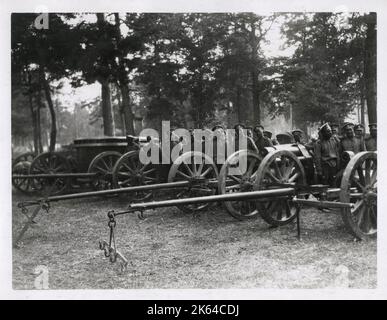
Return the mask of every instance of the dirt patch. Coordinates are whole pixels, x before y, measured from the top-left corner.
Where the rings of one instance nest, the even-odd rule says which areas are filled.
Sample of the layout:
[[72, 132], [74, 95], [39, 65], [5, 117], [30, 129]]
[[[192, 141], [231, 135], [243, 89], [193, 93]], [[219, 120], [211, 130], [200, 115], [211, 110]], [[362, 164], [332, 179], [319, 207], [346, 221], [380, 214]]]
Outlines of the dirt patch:
[[[271, 228], [261, 219], [239, 222], [229, 216], [221, 206], [213, 207], [208, 211], [194, 216], [182, 213], [177, 208], [165, 208], [147, 212], [147, 220], [139, 220], [135, 214], [117, 217], [117, 244], [120, 250], [130, 261], [127, 272], [120, 275], [118, 265], [110, 263], [98, 248], [98, 241], [108, 237], [107, 214], [109, 209], [121, 210], [127, 207], [125, 199], [106, 198], [69, 201], [53, 204], [49, 213], [43, 213], [34, 227], [27, 232], [22, 248], [13, 250], [13, 285], [15, 289], [34, 289], [35, 269], [39, 264], [48, 268], [50, 289], [176, 288], [329, 288], [333, 287], [376, 288], [376, 240], [356, 242], [346, 231], [339, 215], [332, 213], [323, 213], [314, 209], [304, 210], [302, 216], [302, 241], [297, 240], [295, 224], [279, 228]], [[13, 231], [15, 236], [25, 219], [17, 207], [17, 202], [27, 198], [15, 193], [13, 197]]]

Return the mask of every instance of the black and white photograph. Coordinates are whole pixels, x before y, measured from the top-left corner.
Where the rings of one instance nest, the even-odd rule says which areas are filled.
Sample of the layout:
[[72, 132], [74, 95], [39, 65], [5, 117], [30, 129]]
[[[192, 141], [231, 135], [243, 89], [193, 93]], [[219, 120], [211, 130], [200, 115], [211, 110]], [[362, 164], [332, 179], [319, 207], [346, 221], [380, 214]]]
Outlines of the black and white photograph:
[[9, 72], [1, 77], [7, 85], [0, 90], [11, 96], [2, 110], [8, 110], [2, 121], [9, 129], [5, 158], [5, 200], [10, 204], [1, 211], [9, 220], [1, 230], [7, 230], [9, 245], [9, 271], [10, 290], [16, 294], [44, 290], [54, 298], [56, 290], [173, 289], [228, 289], [258, 289], [286, 291], [293, 289], [326, 289], [335, 292], [351, 289], [380, 289], [377, 226], [377, 148], [378, 115], [383, 118], [377, 98], [380, 74], [378, 64], [381, 15], [376, 7], [356, 9], [338, 2], [327, 10], [296, 6], [287, 10], [259, 10], [259, 6], [229, 8], [160, 10], [160, 6], [103, 10], [87, 1], [83, 9], [63, 10], [51, 7], [49, 2], [8, 12], [8, 47], [4, 55]]

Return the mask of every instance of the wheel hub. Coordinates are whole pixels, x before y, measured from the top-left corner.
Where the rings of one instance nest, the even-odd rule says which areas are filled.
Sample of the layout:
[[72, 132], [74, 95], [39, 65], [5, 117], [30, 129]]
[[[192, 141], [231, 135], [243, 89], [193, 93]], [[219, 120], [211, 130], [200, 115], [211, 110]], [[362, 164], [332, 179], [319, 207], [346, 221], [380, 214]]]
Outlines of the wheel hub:
[[376, 198], [376, 194], [371, 189], [367, 189], [363, 194], [363, 198], [364, 200], [367, 205], [371, 205], [375, 202]]

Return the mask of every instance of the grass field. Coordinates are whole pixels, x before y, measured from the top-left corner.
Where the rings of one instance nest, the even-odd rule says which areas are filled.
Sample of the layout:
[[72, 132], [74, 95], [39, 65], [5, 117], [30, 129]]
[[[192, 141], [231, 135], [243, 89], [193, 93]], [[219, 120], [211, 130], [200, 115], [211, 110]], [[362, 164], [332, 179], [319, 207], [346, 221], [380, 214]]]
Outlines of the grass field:
[[[98, 241], [102, 239], [108, 240], [107, 211], [111, 209], [121, 210], [126, 208], [127, 202], [123, 199], [93, 199], [53, 203], [49, 213], [43, 213], [35, 226], [26, 233], [21, 249], [13, 249], [13, 289], [34, 289], [35, 268], [40, 265], [47, 266], [49, 273], [49, 289], [175, 288], [324, 288], [331, 287], [376, 288], [376, 240], [356, 242], [346, 231], [339, 215], [332, 213], [326, 213], [313, 209], [304, 210], [302, 214], [302, 241], [296, 239], [296, 227], [294, 223], [280, 228], [270, 228], [261, 218], [251, 221], [238, 222], [228, 215], [221, 205], [214, 206], [209, 210], [196, 216], [181, 213], [177, 208], [167, 208], [146, 212], [147, 220], [139, 220], [135, 214], [117, 217], [117, 247], [130, 261], [127, 272], [120, 273], [118, 264], [111, 264], [98, 248]], [[13, 193], [13, 235], [20, 229], [25, 218], [17, 207], [17, 202], [29, 198]]]

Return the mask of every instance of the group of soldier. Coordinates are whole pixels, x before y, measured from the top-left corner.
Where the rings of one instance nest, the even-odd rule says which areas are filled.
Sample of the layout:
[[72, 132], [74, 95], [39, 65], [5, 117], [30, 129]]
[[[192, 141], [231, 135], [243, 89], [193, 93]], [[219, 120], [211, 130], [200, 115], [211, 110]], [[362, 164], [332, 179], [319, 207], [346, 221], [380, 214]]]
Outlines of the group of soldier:
[[314, 145], [314, 155], [316, 171], [320, 181], [325, 184], [333, 185], [338, 172], [344, 168], [346, 164], [344, 154], [346, 152], [351, 152], [354, 154], [364, 151], [376, 151], [377, 145], [377, 127], [376, 123], [369, 124], [369, 134], [366, 138], [364, 126], [360, 124], [356, 125], [348, 122], [341, 127], [341, 135], [339, 135], [339, 125], [326, 123], [319, 128], [319, 138]]
[[[366, 135], [364, 126], [360, 124], [355, 125], [349, 122], [344, 122], [339, 134], [339, 126], [335, 124], [324, 123], [318, 130], [319, 138], [308, 143], [303, 142], [304, 134], [302, 130], [297, 129], [288, 134], [289, 138], [292, 142], [305, 145], [313, 154], [317, 176], [320, 183], [333, 186], [337, 175], [346, 165], [346, 160], [350, 151], [354, 154], [363, 151], [376, 151], [377, 145], [377, 127], [376, 123], [369, 124], [369, 134]], [[272, 137], [272, 133], [259, 124], [254, 127], [246, 127], [242, 124], [238, 124], [234, 126], [236, 135], [243, 134], [247, 135], [247, 148], [251, 150], [259, 152], [266, 147], [272, 147], [279, 143]], [[213, 132], [217, 130], [225, 131], [221, 125], [217, 125], [212, 128]], [[236, 144], [236, 150], [240, 148]]]

